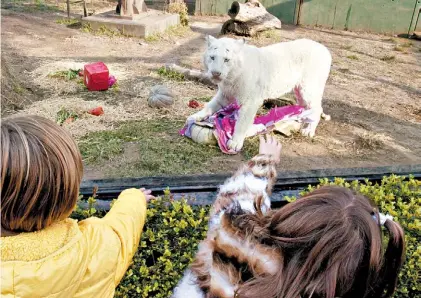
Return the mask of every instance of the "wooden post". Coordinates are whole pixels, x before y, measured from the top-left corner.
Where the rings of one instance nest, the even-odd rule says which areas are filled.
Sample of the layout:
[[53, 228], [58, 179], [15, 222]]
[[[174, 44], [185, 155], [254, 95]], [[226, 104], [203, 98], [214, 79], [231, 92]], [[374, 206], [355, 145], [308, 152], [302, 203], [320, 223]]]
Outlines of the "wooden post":
[[67, 0], [67, 15], [69, 19], [70, 17], [70, 0]]
[[83, 0], [83, 9], [84, 17], [85, 17], [89, 16], [87, 15], [86, 0]]

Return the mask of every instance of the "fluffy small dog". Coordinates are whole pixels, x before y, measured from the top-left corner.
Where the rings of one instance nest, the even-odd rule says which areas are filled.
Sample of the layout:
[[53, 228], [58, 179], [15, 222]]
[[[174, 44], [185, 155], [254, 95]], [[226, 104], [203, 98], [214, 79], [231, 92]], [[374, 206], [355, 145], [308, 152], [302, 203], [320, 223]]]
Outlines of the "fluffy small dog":
[[201, 111], [189, 117], [190, 120], [199, 121], [213, 114], [218, 110], [237, 100], [241, 107], [233, 136], [228, 145], [229, 149], [239, 151], [243, 146], [244, 140], [247, 135], [252, 135], [260, 130], [257, 126], [253, 126], [253, 121], [258, 110], [265, 100], [269, 98], [277, 98], [293, 90], [295, 94], [298, 104], [304, 106], [311, 111], [311, 116], [304, 120], [305, 124], [302, 129], [302, 134], [313, 138], [321, 116], [327, 120], [331, 117], [323, 114], [322, 99], [326, 82], [329, 76], [332, 58], [328, 49], [321, 44], [311, 40], [305, 39], [283, 42], [260, 48], [246, 44], [244, 40], [237, 40], [229, 38], [217, 39], [208, 35], [207, 40], [207, 48], [204, 54], [203, 61], [207, 74], [218, 87], [218, 92], [212, 99]]
[[210, 297], [227, 298], [234, 297], [239, 285], [254, 275], [275, 274], [280, 266], [278, 263], [281, 259], [277, 250], [270, 247], [261, 245], [258, 240], [253, 237], [245, 237], [245, 235], [258, 235], [258, 231], [239, 231], [238, 220], [234, 226], [232, 218], [242, 213], [262, 215], [270, 210], [270, 201], [269, 197], [276, 179], [275, 161], [268, 155], [259, 154], [222, 185], [217, 198], [211, 210], [208, 234], [205, 240], [200, 243], [195, 259], [175, 289], [172, 298], [206, 298]]

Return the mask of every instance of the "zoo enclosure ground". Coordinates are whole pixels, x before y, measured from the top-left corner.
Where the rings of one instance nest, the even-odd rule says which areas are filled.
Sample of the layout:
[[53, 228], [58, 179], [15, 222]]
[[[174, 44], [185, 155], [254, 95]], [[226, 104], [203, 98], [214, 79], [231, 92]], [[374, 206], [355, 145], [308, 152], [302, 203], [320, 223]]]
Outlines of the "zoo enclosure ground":
[[[161, 76], [157, 70], [167, 63], [176, 63], [187, 67], [201, 68], [201, 56], [204, 49], [206, 34], [217, 35], [225, 17], [192, 17], [190, 28], [173, 28], [168, 32], [142, 40], [124, 37], [109, 31], [92, 32], [87, 28], [81, 28], [77, 20], [66, 21], [62, 6], [55, 7], [54, 2], [2, 1], [2, 116], [10, 114], [37, 114], [55, 120], [61, 108], [79, 114], [79, 118], [68, 124], [64, 124], [78, 141], [86, 164], [85, 178], [124, 177], [170, 174], [220, 173], [234, 170], [245, 159], [258, 151], [255, 138], [248, 141], [242, 154], [234, 156], [223, 155], [217, 148], [197, 145], [177, 134], [186, 117], [196, 111], [186, 106], [190, 99], [206, 102], [216, 91], [203, 85], [174, 76]], [[281, 137], [284, 158], [279, 170], [301, 170], [321, 168], [376, 166], [421, 163], [421, 42], [361, 32], [346, 32], [315, 28], [286, 26], [280, 31], [270, 31], [247, 41], [258, 46], [301, 38], [309, 38], [325, 44], [333, 54], [333, 65], [324, 96], [325, 111], [333, 117], [331, 122], [321, 122], [313, 141], [294, 134], [291, 138]], [[88, 92], [77, 81], [54, 77], [57, 72], [82, 67], [85, 63], [104, 61], [118, 80], [118, 87], [106, 92]], [[175, 105], [169, 109], [153, 109], [148, 107], [146, 100], [151, 86], [164, 83], [178, 95]], [[99, 105], [103, 106], [105, 114], [99, 118], [83, 112]], [[96, 12], [114, 9], [114, 3], [100, 2], [95, 4]]]

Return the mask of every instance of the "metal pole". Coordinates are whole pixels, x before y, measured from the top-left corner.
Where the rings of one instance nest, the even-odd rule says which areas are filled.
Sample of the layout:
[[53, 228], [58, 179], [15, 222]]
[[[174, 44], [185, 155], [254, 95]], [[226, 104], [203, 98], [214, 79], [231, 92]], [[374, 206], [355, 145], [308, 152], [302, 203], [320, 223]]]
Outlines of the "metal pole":
[[415, 0], [414, 8], [413, 13], [411, 18], [411, 22], [409, 26], [407, 34], [409, 38], [410, 34], [410, 33], [414, 19], [414, 18], [416, 11], [417, 4], [421, 1], [419, 0]]

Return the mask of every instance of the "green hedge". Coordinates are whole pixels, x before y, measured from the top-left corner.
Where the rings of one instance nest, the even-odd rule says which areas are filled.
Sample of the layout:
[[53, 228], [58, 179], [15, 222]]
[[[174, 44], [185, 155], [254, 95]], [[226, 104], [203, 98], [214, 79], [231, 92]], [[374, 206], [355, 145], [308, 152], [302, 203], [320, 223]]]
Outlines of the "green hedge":
[[[193, 258], [199, 241], [206, 236], [209, 207], [191, 206], [187, 200], [174, 201], [168, 190], [163, 197], [150, 203], [148, 208], [147, 223], [141, 241], [140, 247], [125, 277], [117, 288], [115, 297], [169, 297], [172, 290]], [[380, 184], [373, 184], [367, 181], [363, 183], [355, 182], [348, 183], [341, 178], [331, 182], [326, 179], [320, 181], [320, 185], [334, 184], [352, 188], [373, 199], [383, 213], [388, 213], [398, 220], [405, 230], [407, 243], [406, 260], [400, 278], [395, 298], [412, 297], [421, 297], [421, 192], [421, 182], [412, 178], [407, 179], [399, 176], [384, 177]], [[77, 208], [73, 217], [81, 219], [92, 215], [101, 216], [94, 208], [95, 200], [90, 197], [88, 208], [83, 209]], [[303, 194], [314, 189], [309, 187]], [[291, 201], [296, 198], [287, 198]]]

